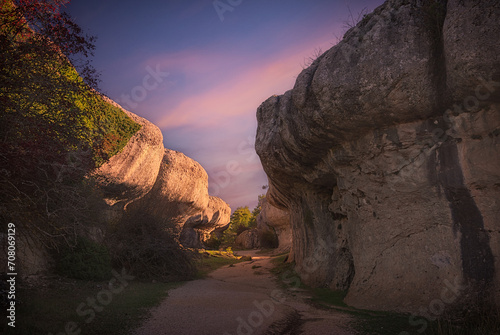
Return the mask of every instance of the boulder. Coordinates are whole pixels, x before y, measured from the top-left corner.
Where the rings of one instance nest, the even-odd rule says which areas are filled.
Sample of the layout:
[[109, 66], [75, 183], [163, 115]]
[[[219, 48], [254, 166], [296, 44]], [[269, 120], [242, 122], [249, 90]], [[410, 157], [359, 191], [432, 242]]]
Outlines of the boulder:
[[260, 248], [261, 244], [259, 233], [259, 231], [255, 228], [251, 229], [249, 229], [244, 231], [237, 236], [234, 243], [234, 246], [238, 248], [245, 249], [255, 249]]
[[[272, 96], [258, 108], [256, 149], [269, 180], [268, 200], [274, 205], [289, 210], [295, 268], [306, 284], [347, 291], [346, 302], [359, 308], [421, 313], [439, 298], [444, 313], [466, 305], [473, 299], [480, 304], [491, 303], [490, 298], [500, 305], [500, 226], [497, 218], [500, 211], [500, 67], [499, 59], [500, 9], [496, 1], [454, 1], [440, 2], [389, 0], [346, 33], [342, 41], [322, 55], [299, 75], [293, 89], [280, 96]], [[450, 295], [441, 297], [447, 289]]]
[[192, 216], [204, 211], [208, 206], [209, 202], [208, 187], [208, 176], [206, 172], [199, 163], [179, 152], [174, 150], [164, 149], [164, 153], [160, 168], [155, 182], [150, 192], [140, 199], [129, 206], [131, 210], [137, 210], [144, 211], [163, 222], [165, 226], [174, 229], [179, 235], [185, 222]]
[[167, 229], [171, 230], [174, 235], [179, 238], [184, 247], [194, 247], [199, 248], [203, 247], [202, 242], [214, 230], [225, 226], [229, 223], [231, 209], [222, 199], [208, 195], [208, 175], [199, 163], [177, 151], [165, 149], [158, 176], [154, 185], [149, 193], [129, 206], [130, 210], [148, 213]]

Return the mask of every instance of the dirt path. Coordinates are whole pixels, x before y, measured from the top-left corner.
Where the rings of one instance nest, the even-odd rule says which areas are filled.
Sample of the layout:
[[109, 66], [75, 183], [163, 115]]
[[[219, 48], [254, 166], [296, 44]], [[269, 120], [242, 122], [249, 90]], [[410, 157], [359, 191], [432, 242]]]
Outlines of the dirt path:
[[306, 297], [303, 292], [287, 292], [278, 287], [274, 277], [269, 271], [272, 267], [269, 256], [256, 255], [254, 251], [238, 252], [238, 255], [250, 255], [254, 260], [237, 264], [233, 267], [226, 266], [215, 271], [206, 279], [191, 281], [180, 287], [169, 292], [169, 296], [156, 308], [152, 311], [152, 317], [133, 333], [137, 335], [236, 335], [313, 334], [318, 335], [325, 334], [352, 335], [356, 334], [348, 327], [349, 316], [337, 312], [318, 309], [305, 302]]

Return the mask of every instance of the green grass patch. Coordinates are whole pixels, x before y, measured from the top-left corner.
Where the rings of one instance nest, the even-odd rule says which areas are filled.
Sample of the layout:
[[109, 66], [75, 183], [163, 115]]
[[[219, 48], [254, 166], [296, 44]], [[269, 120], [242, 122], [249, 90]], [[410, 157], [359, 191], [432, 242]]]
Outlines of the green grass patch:
[[239, 257], [235, 256], [231, 251], [222, 251], [208, 250], [200, 253], [200, 257], [194, 262], [197, 269], [197, 273], [196, 278], [199, 279], [205, 278], [211, 272], [221, 267], [238, 263], [242, 262]]
[[97, 108], [101, 111], [99, 123], [89, 124], [91, 130], [97, 138], [101, 132], [101, 147], [105, 156], [110, 157], [118, 153], [123, 149], [130, 139], [141, 127], [141, 126], [133, 121], [123, 110], [108, 103], [98, 96]]
[[[149, 310], [160, 303], [168, 294], [168, 290], [178, 287], [181, 283], [151, 283], [132, 281], [120, 292], [111, 295], [108, 303], [108, 295], [101, 292], [108, 291], [108, 282], [70, 281], [66, 279], [52, 279], [46, 288], [26, 289], [20, 292], [20, 302], [16, 317], [16, 327], [14, 328], [1, 324], [0, 329], [2, 334], [22, 335], [53, 334], [76, 334], [99, 335], [103, 334], [112, 335], [122, 335], [140, 324], [149, 314]], [[121, 287], [117, 283], [116, 288]]]

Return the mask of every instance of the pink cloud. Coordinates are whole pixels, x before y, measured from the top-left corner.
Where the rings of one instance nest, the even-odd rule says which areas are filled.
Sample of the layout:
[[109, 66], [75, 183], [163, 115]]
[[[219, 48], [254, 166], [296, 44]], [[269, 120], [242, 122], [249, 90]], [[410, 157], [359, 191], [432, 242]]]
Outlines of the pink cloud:
[[189, 78], [205, 77], [197, 80], [211, 80], [210, 88], [202, 89], [182, 97], [176, 97], [180, 102], [175, 106], [165, 112], [156, 122], [161, 128], [166, 129], [188, 125], [195, 128], [211, 127], [219, 123], [226, 118], [251, 114], [252, 118], [256, 109], [263, 101], [273, 94], [281, 94], [286, 90], [291, 88], [306, 58], [310, 57], [317, 47], [324, 46], [324, 50], [331, 46], [331, 38], [323, 36], [316, 40], [307, 42], [284, 51], [267, 59], [257, 59], [236, 69], [231, 69], [231, 77], [224, 70], [225, 64], [230, 62], [238, 55], [231, 55], [197, 51], [188, 53], [181, 53], [169, 56], [161, 63], [163, 68], [171, 68], [182, 71]]

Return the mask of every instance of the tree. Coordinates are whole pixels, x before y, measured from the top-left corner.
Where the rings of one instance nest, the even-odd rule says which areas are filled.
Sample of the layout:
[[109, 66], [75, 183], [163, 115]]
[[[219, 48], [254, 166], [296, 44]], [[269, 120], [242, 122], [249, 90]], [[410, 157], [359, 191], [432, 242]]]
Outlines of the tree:
[[258, 202], [256, 206], [252, 212], [252, 216], [250, 222], [250, 226], [252, 226], [256, 227], [257, 225], [257, 220], [256, 220], [262, 209], [262, 205], [265, 200], [266, 196], [267, 195], [263, 194], [258, 196]]
[[[0, 0], [0, 89], [0, 186], [0, 216], [3, 222], [17, 222], [23, 225], [22, 232], [34, 235], [51, 244], [55, 237], [75, 236], [75, 232], [86, 220], [90, 220], [89, 199], [92, 195], [91, 186], [85, 176], [117, 150], [117, 143], [126, 143], [129, 138], [116, 139], [116, 135], [105, 116], [106, 104], [100, 95], [96, 94], [98, 78], [95, 71], [88, 61], [94, 48], [94, 37], [85, 35], [67, 14], [61, 12], [65, 0]], [[125, 128], [131, 127], [129, 133], [138, 130], [124, 121]]]
[[250, 228], [249, 226], [252, 218], [252, 214], [247, 206], [243, 207], [239, 207], [235, 210], [231, 216], [229, 228], [224, 231], [223, 236], [223, 243], [229, 245], [233, 243], [237, 235]]

